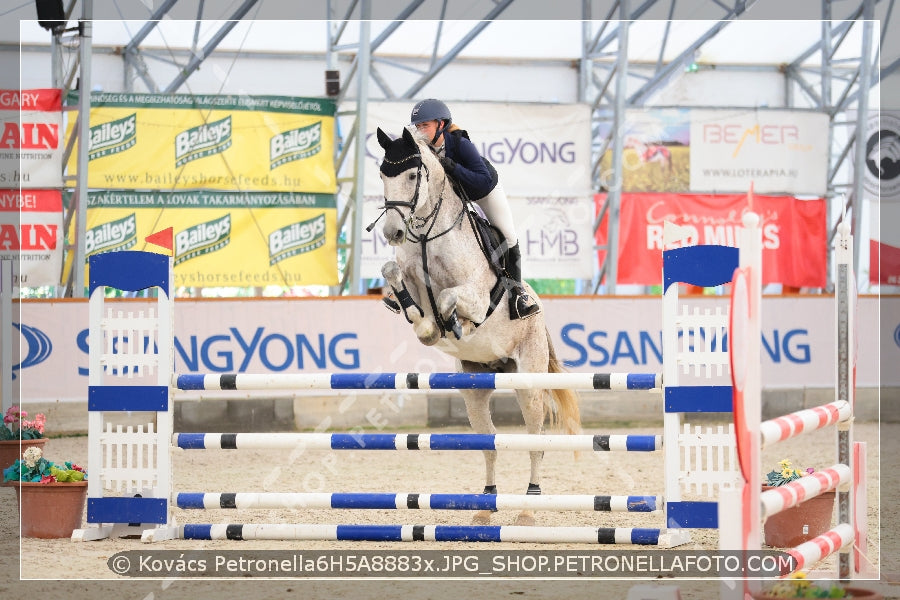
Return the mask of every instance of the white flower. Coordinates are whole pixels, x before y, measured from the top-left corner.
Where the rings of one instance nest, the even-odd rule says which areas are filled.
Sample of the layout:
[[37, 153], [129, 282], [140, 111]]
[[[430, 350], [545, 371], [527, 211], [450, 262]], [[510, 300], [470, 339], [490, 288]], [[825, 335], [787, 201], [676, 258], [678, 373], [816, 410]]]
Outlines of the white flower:
[[29, 468], [33, 468], [42, 457], [42, 452], [41, 448], [32, 446], [26, 449], [23, 454], [23, 458], [25, 465]]

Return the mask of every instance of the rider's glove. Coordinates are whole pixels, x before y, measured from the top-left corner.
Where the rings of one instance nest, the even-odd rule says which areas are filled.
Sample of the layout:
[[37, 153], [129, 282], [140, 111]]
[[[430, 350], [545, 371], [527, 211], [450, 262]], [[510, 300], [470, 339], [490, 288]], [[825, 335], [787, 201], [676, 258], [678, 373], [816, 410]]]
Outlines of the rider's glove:
[[447, 157], [440, 157], [439, 161], [445, 170], [446, 174], [452, 174], [456, 167], [456, 163], [451, 159]]

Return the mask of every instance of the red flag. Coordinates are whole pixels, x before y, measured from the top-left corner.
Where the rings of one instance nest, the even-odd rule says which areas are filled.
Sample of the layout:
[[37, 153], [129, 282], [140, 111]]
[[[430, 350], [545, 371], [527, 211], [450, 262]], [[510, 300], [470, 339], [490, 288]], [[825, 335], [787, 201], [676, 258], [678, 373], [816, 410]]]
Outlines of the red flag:
[[145, 238], [145, 242], [165, 248], [172, 254], [174, 245], [173, 242], [173, 227], [168, 228], [150, 235]]

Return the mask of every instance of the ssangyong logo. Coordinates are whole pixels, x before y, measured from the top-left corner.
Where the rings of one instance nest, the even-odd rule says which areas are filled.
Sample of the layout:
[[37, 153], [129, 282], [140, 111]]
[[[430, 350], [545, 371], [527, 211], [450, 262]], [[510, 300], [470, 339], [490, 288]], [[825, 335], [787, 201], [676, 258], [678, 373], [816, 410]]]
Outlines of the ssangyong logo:
[[53, 349], [53, 345], [49, 336], [45, 333], [37, 328], [21, 324], [12, 323], [12, 326], [17, 328], [24, 339], [25, 355], [19, 364], [12, 366], [14, 379], [16, 376], [15, 371], [34, 366], [43, 362], [49, 357]]
[[224, 152], [232, 145], [231, 132], [232, 134], [231, 115], [218, 121], [201, 125], [178, 134], [175, 139], [175, 166], [180, 167], [191, 161]]
[[279, 262], [296, 255], [312, 251], [324, 245], [326, 228], [325, 215], [322, 214], [309, 220], [296, 223], [270, 233], [268, 242], [270, 257], [270, 265], [274, 265]]
[[136, 144], [136, 112], [119, 120], [104, 123], [90, 128], [89, 155], [89, 160], [123, 152]]
[[270, 139], [270, 169], [274, 169], [279, 166], [286, 163], [307, 158], [319, 153], [321, 149], [321, 121], [312, 125], [280, 133]]
[[134, 213], [119, 220], [105, 223], [91, 229], [87, 230], [85, 238], [85, 250], [86, 256], [116, 250], [126, 250], [135, 246], [137, 241], [136, 234], [136, 223], [135, 214]]
[[175, 257], [174, 264], [178, 264], [199, 256], [214, 252], [230, 244], [231, 222], [230, 213], [221, 218], [196, 225], [180, 232], [175, 237]]

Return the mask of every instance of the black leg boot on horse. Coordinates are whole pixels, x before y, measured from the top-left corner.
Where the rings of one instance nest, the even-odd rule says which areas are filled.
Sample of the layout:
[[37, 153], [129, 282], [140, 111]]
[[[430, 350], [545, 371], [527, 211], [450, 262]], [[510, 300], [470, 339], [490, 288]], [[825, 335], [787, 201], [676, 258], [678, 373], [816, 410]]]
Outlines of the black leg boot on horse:
[[509, 280], [507, 286], [510, 320], [525, 319], [539, 313], [541, 309], [534, 299], [523, 289], [521, 273], [521, 255], [518, 243], [507, 250], [506, 257], [506, 270]]

